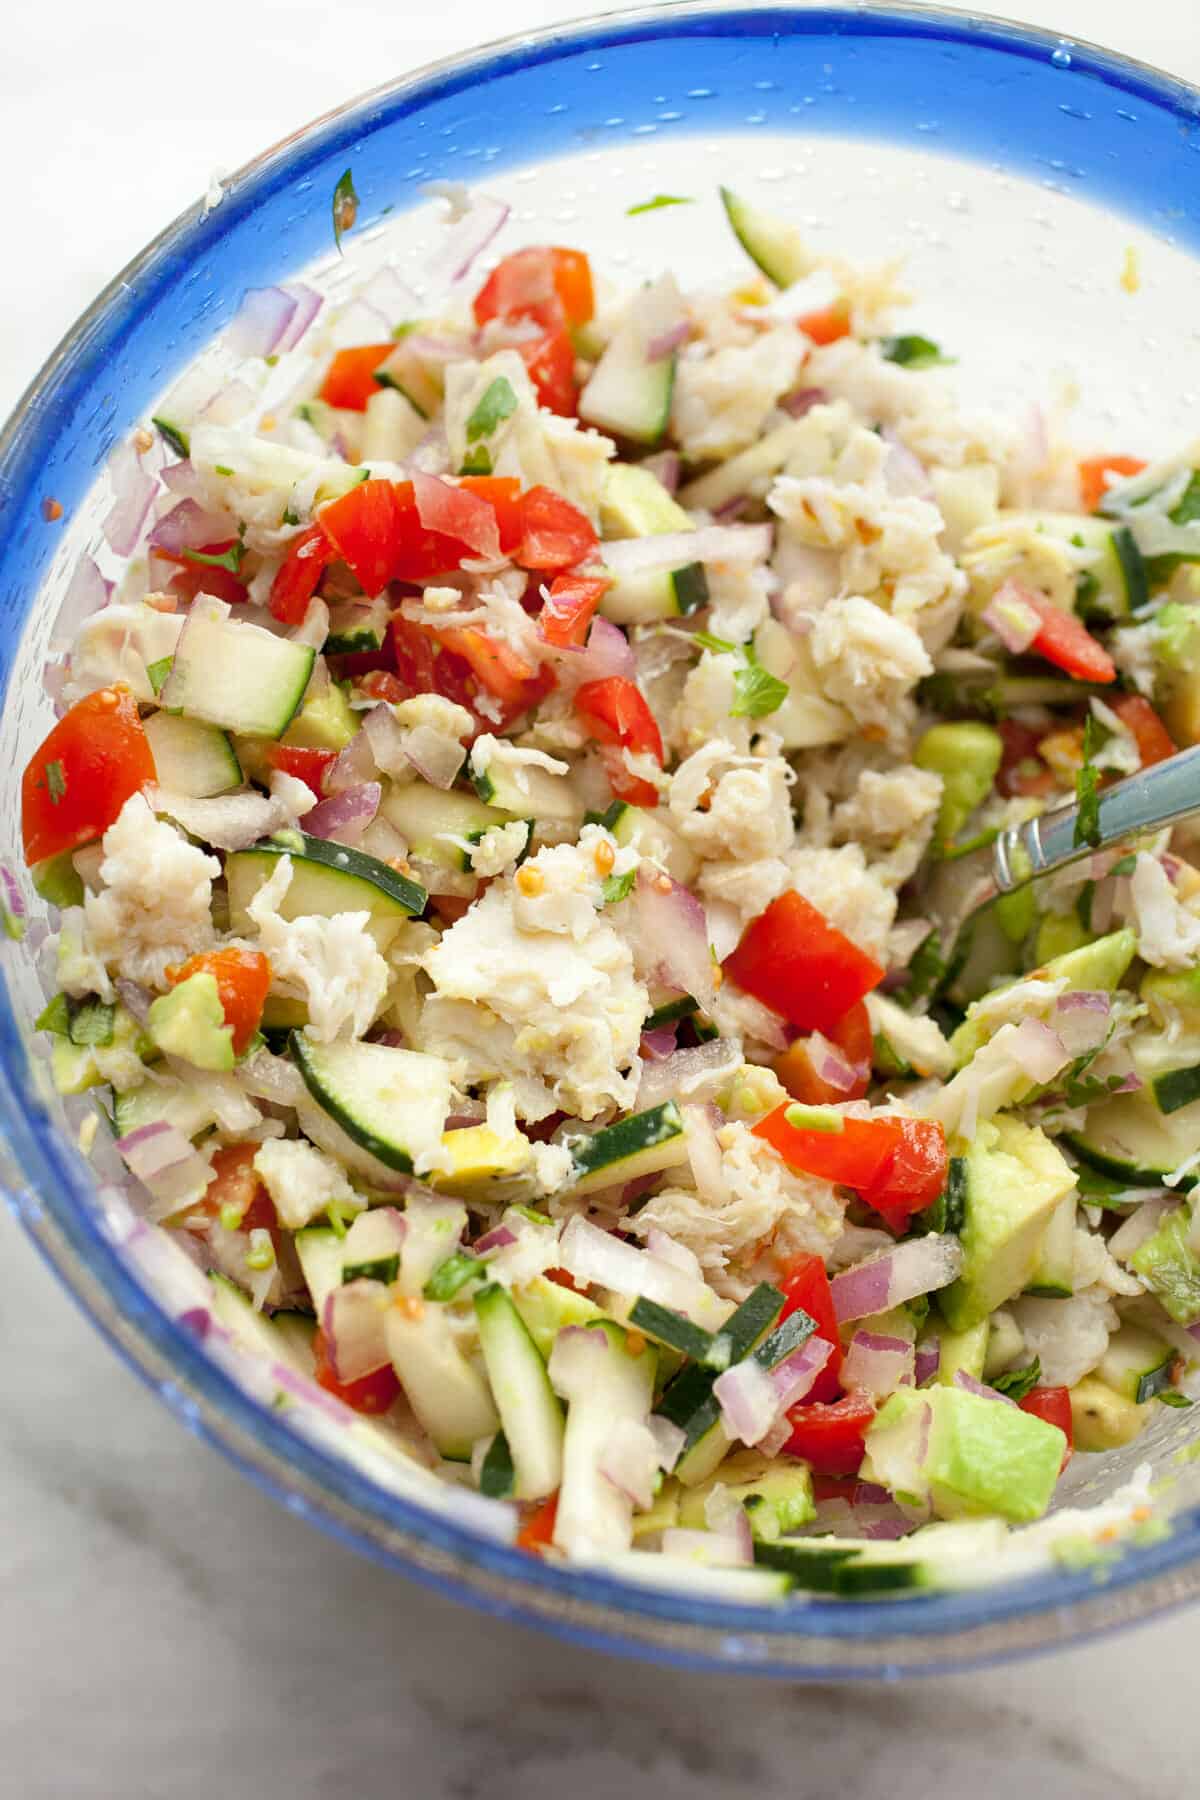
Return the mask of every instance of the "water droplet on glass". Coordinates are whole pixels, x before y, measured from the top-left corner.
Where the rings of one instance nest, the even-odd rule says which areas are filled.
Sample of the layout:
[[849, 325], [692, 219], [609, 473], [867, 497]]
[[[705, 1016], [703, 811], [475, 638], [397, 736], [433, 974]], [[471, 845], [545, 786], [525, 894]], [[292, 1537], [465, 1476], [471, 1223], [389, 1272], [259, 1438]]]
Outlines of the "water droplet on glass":
[[714, 90], [707, 88], [694, 88], [687, 91], [687, 98], [698, 99], [709, 98], [714, 97]]
[[1064, 68], [1071, 68], [1073, 59], [1070, 51], [1061, 46], [1052, 53], [1051, 60], [1054, 65]]

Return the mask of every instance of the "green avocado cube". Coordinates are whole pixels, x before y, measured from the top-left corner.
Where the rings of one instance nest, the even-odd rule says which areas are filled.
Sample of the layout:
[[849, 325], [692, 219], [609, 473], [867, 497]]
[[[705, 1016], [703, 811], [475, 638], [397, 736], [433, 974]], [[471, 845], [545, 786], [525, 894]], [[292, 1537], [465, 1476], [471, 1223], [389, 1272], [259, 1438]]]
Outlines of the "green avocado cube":
[[284, 745], [340, 751], [349, 744], [358, 731], [359, 721], [349, 704], [345, 690], [332, 681], [323, 692], [308, 699], [286, 730], [282, 741]]
[[1182, 1325], [1188, 1326], [1200, 1320], [1200, 1265], [1190, 1246], [1191, 1207], [1185, 1203], [1166, 1217], [1154, 1234], [1142, 1243], [1131, 1258], [1131, 1267], [1153, 1293], [1170, 1316]]
[[949, 1519], [975, 1515], [999, 1515], [1016, 1524], [1041, 1518], [1053, 1494], [1065, 1449], [1065, 1436], [1058, 1428], [1014, 1406], [959, 1388], [939, 1388], [930, 1392], [933, 1414], [925, 1466], [931, 1502], [939, 1516]]
[[918, 742], [912, 759], [916, 766], [942, 777], [942, 797], [934, 835], [935, 852], [946, 849], [991, 790], [1002, 759], [1003, 743], [994, 727], [975, 721], [942, 722], [928, 729]]
[[678, 504], [651, 470], [635, 465], [616, 463], [608, 470], [600, 502], [601, 529], [606, 538], [633, 538], [693, 530], [693, 521], [688, 513]]
[[1026, 1287], [1038, 1264], [1044, 1234], [1057, 1206], [1076, 1184], [1075, 1172], [1043, 1132], [1002, 1114], [992, 1121], [981, 1122], [965, 1160], [964, 1219], [960, 1234], [965, 1258], [959, 1278], [937, 1296], [940, 1311], [954, 1332], [962, 1333], [986, 1319], [999, 1305]]
[[147, 1031], [152, 1041], [163, 1053], [174, 1055], [198, 1068], [220, 1072], [232, 1071], [235, 1063], [231, 1029], [226, 1022], [215, 976], [206, 971], [194, 974], [152, 1003], [147, 1018]]

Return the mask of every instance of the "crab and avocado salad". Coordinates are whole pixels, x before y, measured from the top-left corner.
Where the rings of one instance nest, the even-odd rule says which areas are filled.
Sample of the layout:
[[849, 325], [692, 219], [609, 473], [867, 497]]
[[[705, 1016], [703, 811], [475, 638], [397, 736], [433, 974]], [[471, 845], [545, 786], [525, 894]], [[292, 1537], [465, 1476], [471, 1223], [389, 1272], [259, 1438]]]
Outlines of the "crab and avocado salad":
[[684, 294], [671, 272], [622, 292], [573, 247], [490, 248], [506, 209], [487, 199], [456, 210], [451, 284], [418, 300], [388, 266], [336, 307], [303, 283], [249, 293], [224, 340], [241, 365], [224, 387], [191, 372], [117, 457], [104, 563], [80, 566], [64, 652], [48, 671], [58, 719], [22, 778], [25, 861], [52, 918], [42, 1038], [58, 1092], [98, 1102], [82, 1140], [122, 1160], [138, 1210], [202, 1267], [210, 1330], [281, 1371], [281, 1401], [367, 1416], [377, 1445], [488, 1503], [529, 1553], [731, 1598], [911, 1593], [1022, 1572], [1155, 1528], [1147, 1468], [1098, 1507], [1051, 1506], [1071, 1458], [1118, 1449], [1200, 1394], [1200, 1237], [1188, 1195], [1200, 1169], [1200, 879], [1187, 829], [1095, 853], [992, 907], [952, 951], [931, 923], [935, 892], [968, 846], [1076, 797], [1087, 843], [1103, 786], [1200, 740], [1200, 458], [1078, 457], [1048, 431], [962, 410], [938, 345], [896, 328], [898, 272], [815, 257], [792, 227], [723, 192], [725, 282]]

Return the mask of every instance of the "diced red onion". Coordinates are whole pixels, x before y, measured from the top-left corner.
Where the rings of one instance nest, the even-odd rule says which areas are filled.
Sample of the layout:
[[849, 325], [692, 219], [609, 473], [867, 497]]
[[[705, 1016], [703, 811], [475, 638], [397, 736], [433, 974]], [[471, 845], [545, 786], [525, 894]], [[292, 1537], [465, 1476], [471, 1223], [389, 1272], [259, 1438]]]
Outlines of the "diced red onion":
[[388, 322], [389, 328], [417, 317], [422, 309], [419, 299], [393, 265], [387, 262], [374, 271], [361, 290], [359, 299], [377, 309]]
[[1106, 992], [1073, 991], [1061, 995], [1056, 1002], [1054, 1029], [1067, 1052], [1073, 1058], [1102, 1045], [1110, 1033], [1110, 998]]
[[629, 576], [660, 568], [676, 568], [691, 563], [754, 563], [763, 561], [770, 555], [774, 528], [768, 524], [731, 526], [717, 525], [702, 527], [690, 532], [677, 532], [605, 543], [602, 548], [604, 565], [616, 575]]
[[981, 614], [982, 622], [992, 630], [1011, 654], [1020, 654], [1029, 648], [1041, 628], [1041, 618], [1037, 611], [1029, 602], [1019, 584], [1011, 580], [1004, 583]]
[[404, 754], [418, 774], [433, 787], [446, 792], [453, 786], [467, 754], [464, 746], [457, 740], [429, 725], [416, 725], [403, 733]]
[[782, 1413], [771, 1428], [759, 1442], [756, 1447], [759, 1453], [771, 1458], [778, 1456], [788, 1443], [793, 1433], [794, 1427], [786, 1413]]
[[1041, 1020], [1028, 1018], [1021, 1021], [1012, 1042], [1012, 1053], [1014, 1061], [1034, 1082], [1040, 1085], [1050, 1081], [1071, 1060], [1060, 1036]]
[[22, 920], [26, 917], [27, 909], [24, 894], [16, 877], [6, 863], [0, 862], [0, 891], [3, 897], [3, 905], [12, 919], [18, 921]]
[[117, 1140], [116, 1149], [130, 1170], [152, 1194], [154, 1203], [148, 1212], [151, 1219], [162, 1220], [202, 1196], [213, 1176], [213, 1170], [176, 1126], [160, 1120], [152, 1122]]
[[815, 1072], [823, 1082], [843, 1094], [849, 1094], [860, 1083], [862, 1069], [848, 1060], [839, 1048], [815, 1030], [810, 1036], [807, 1043], [807, 1052]]
[[565, 1227], [560, 1244], [560, 1265], [580, 1283], [599, 1285], [629, 1297], [641, 1295], [684, 1313], [707, 1329], [714, 1329], [723, 1321], [724, 1309], [717, 1297], [706, 1285], [666, 1262], [598, 1228], [578, 1214]]
[[508, 219], [511, 209], [508, 204], [486, 194], [474, 197], [467, 213], [449, 227], [442, 245], [427, 266], [427, 276], [434, 285], [450, 285], [466, 276], [476, 259], [492, 241]]
[[281, 291], [294, 301], [294, 309], [287, 323], [273, 347], [275, 353], [282, 354], [295, 348], [323, 306], [323, 297], [304, 282], [283, 283]]
[[229, 515], [204, 508], [191, 498], [185, 498], [155, 522], [147, 542], [155, 548], [173, 556], [236, 536], [236, 523]]
[[604, 1332], [576, 1326], [563, 1328], [557, 1334], [546, 1367], [552, 1386], [561, 1397], [569, 1398], [592, 1387], [602, 1359], [609, 1355], [609, 1340]]
[[350, 301], [337, 315], [330, 329], [330, 339], [334, 348], [345, 348], [383, 342], [391, 335], [391, 322], [378, 307], [361, 298], [357, 298]]
[[833, 1345], [823, 1338], [813, 1335], [805, 1343], [771, 1371], [771, 1379], [776, 1392], [778, 1410], [782, 1411], [794, 1404], [807, 1394], [833, 1354]]
[[1175, 1209], [1178, 1203], [1174, 1195], [1161, 1194], [1145, 1200], [1121, 1223], [1108, 1241], [1108, 1249], [1116, 1260], [1125, 1261], [1151, 1236], [1156, 1232], [1167, 1214]]
[[662, 1534], [662, 1550], [665, 1555], [679, 1560], [717, 1567], [742, 1567], [751, 1565], [753, 1560], [752, 1542], [749, 1547], [744, 1543], [740, 1535], [733, 1532], [716, 1532], [676, 1527], [668, 1527]]
[[646, 1511], [652, 1504], [660, 1462], [657, 1442], [646, 1423], [627, 1417], [615, 1420], [601, 1451], [598, 1464], [601, 1475], [629, 1499], [635, 1507]]
[[940, 1341], [934, 1337], [916, 1348], [914, 1363], [914, 1379], [916, 1387], [920, 1387], [936, 1375], [940, 1366]]
[[639, 973], [647, 981], [693, 997], [703, 1010], [712, 1006], [716, 994], [714, 968], [709, 947], [708, 921], [703, 906], [688, 889], [644, 861], [639, 867], [633, 897], [634, 954]]
[[592, 621], [586, 645], [569, 663], [566, 672], [576, 684], [615, 677], [635, 679], [637, 670], [634, 651], [620, 627], [605, 618], [597, 617]]
[[714, 1039], [691, 1048], [679, 1050], [661, 1062], [642, 1064], [637, 1093], [637, 1105], [642, 1111], [670, 1099], [683, 1097], [697, 1100], [716, 1089], [732, 1070], [738, 1060], [736, 1045], [731, 1040]]
[[312, 1379], [286, 1364], [275, 1361], [269, 1365], [273, 1384], [315, 1408], [331, 1420], [341, 1425], [354, 1416], [351, 1410], [339, 1399]]
[[119, 1001], [138, 1023], [144, 1023], [148, 1015], [152, 999], [150, 992], [138, 983], [123, 977], [118, 977], [113, 984]]
[[163, 484], [171, 491], [183, 498], [190, 498], [202, 503], [204, 498], [204, 484], [190, 460], [183, 459], [163, 467], [160, 478]]
[[501, 1225], [494, 1228], [477, 1240], [473, 1247], [477, 1254], [481, 1255], [513, 1245], [517, 1242], [516, 1234], [507, 1226]]
[[260, 1048], [241, 1064], [239, 1070], [240, 1086], [251, 1096], [284, 1106], [294, 1106], [308, 1097], [308, 1090], [298, 1069], [289, 1059], [276, 1056], [265, 1048]]
[[425, 529], [455, 538], [479, 556], [489, 558], [500, 557], [500, 543], [495, 510], [488, 502], [465, 488], [455, 486], [435, 476], [414, 470], [412, 479], [419, 521]]
[[658, 1465], [667, 1475], [673, 1471], [686, 1445], [686, 1433], [661, 1415], [652, 1414], [647, 1423], [656, 1445], [658, 1457]]
[[304, 830], [309, 835], [352, 845], [357, 843], [366, 827], [378, 813], [382, 790], [380, 782], [368, 782], [340, 793], [319, 803], [305, 815]]
[[1127, 1093], [1139, 1091], [1143, 1085], [1141, 1078], [1131, 1070], [1111, 1091], [1115, 1094]]
[[385, 1366], [390, 1360], [386, 1343], [385, 1324], [389, 1303], [388, 1290], [381, 1282], [365, 1279], [358, 1279], [337, 1287], [327, 1296], [322, 1312], [321, 1325], [334, 1378], [341, 1383], [355, 1381]]
[[883, 1398], [899, 1386], [912, 1384], [914, 1377], [914, 1345], [902, 1338], [861, 1330], [855, 1333], [847, 1350], [841, 1378], [845, 1389], [863, 1389], [877, 1399]]
[[85, 554], [76, 564], [64, 593], [62, 601], [49, 635], [49, 643], [73, 643], [84, 620], [108, 604], [113, 584], [104, 578], [94, 560]]
[[215, 1322], [211, 1312], [205, 1307], [192, 1307], [177, 1316], [176, 1323], [194, 1335], [203, 1343]]
[[658, 452], [642, 460], [640, 466], [655, 476], [668, 493], [674, 495], [678, 488], [681, 469], [681, 460], [678, 452], [671, 450]]
[[1001, 1393], [974, 1378], [964, 1368], [955, 1370], [953, 1380], [955, 1386], [979, 1397], [1000, 1402], [1011, 1407], [1016, 1407], [1017, 1403], [1009, 1396]]
[[[363, 722], [363, 733], [377, 769], [387, 774], [406, 775], [410, 766], [405, 747], [406, 734], [396, 719], [390, 706], [382, 703], [366, 713]], [[330, 773], [336, 772], [336, 763]]]
[[241, 851], [273, 831], [295, 822], [293, 814], [277, 800], [252, 789], [213, 797], [197, 798], [158, 788], [154, 800], [155, 810], [167, 814], [189, 833], [217, 849], [225, 851]]
[[324, 792], [331, 795], [355, 788], [374, 779], [379, 772], [372, 750], [371, 740], [365, 730], [360, 729], [328, 768], [324, 783]]
[[223, 386], [204, 407], [198, 418], [208, 423], [223, 426], [239, 423], [258, 403], [258, 396], [254, 389], [238, 378]]
[[374, 1206], [360, 1213], [350, 1226], [342, 1246], [343, 1264], [368, 1262], [402, 1252], [407, 1232], [407, 1222], [404, 1214], [393, 1206]]
[[452, 363], [470, 359], [473, 353], [471, 344], [467, 340], [445, 336], [435, 336], [420, 332], [413, 332], [405, 337], [404, 342], [406, 350], [421, 361], [436, 366], [444, 366]]
[[123, 439], [115, 447], [109, 458], [107, 468], [115, 498], [101, 525], [102, 533], [111, 550], [118, 556], [129, 556], [135, 548], [157, 489], [157, 480], [146, 471], [132, 443]]
[[43, 692], [53, 705], [56, 718], [61, 718], [67, 709], [62, 698], [66, 683], [68, 671], [64, 662], [48, 661], [43, 664], [42, 681]]
[[771, 1374], [752, 1358], [746, 1358], [719, 1374], [713, 1384], [713, 1395], [719, 1402], [722, 1421], [728, 1434], [748, 1445], [756, 1445], [773, 1425], [781, 1409]]
[[880, 1314], [918, 1296], [946, 1287], [960, 1274], [963, 1254], [960, 1240], [952, 1234], [936, 1235], [931, 1234], [896, 1245], [895, 1249], [857, 1265], [833, 1278], [831, 1289], [838, 1322]]
[[645, 1058], [652, 1061], [661, 1061], [673, 1054], [677, 1047], [676, 1038], [677, 1027], [674, 1023], [651, 1031], [643, 1032], [640, 1043], [640, 1054]]
[[297, 298], [280, 287], [249, 288], [225, 333], [226, 344], [235, 354], [248, 357], [265, 357], [273, 353], [292, 322], [297, 308]]
[[689, 338], [691, 331], [690, 320], [682, 319], [649, 339], [646, 346], [646, 361], [652, 364], [664, 360], [675, 352]]
[[932, 496], [932, 486], [927, 472], [921, 461], [901, 439], [892, 427], [884, 425], [880, 435], [889, 448], [883, 467], [883, 477], [889, 493], [901, 498], [928, 498]]
[[828, 392], [820, 387], [797, 387], [778, 401], [779, 408], [793, 418], [801, 418], [814, 407], [828, 402], [829, 398]]
[[713, 515], [715, 521], [723, 525], [732, 523], [738, 520], [750, 509], [751, 497], [744, 493], [731, 497], [716, 508]]

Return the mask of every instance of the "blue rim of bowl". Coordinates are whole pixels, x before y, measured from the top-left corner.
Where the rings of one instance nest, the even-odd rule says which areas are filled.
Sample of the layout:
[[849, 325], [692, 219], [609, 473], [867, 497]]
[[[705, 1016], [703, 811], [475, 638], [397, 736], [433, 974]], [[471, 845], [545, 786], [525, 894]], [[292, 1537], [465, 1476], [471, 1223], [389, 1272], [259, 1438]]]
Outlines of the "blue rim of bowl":
[[[597, 1648], [688, 1666], [824, 1679], [930, 1674], [1051, 1649], [1149, 1618], [1200, 1596], [1200, 1521], [1183, 1518], [1162, 1542], [1129, 1550], [1103, 1574], [1061, 1571], [965, 1592], [874, 1604], [793, 1600], [780, 1609], [691, 1598], [589, 1570], [554, 1565], [482, 1536], [437, 1512], [399, 1498], [335, 1454], [321, 1450], [244, 1392], [173, 1319], [109, 1238], [75, 1153], [51, 1119], [30, 1072], [27, 1046], [5, 990], [0, 1006], [0, 1116], [11, 1206], [51, 1266], [107, 1339], [189, 1428], [204, 1437], [282, 1504], [351, 1546], [459, 1600]], [[923, 37], [966, 47], [982, 45], [1022, 58], [1051, 59], [1066, 43], [1076, 69], [1171, 112], [1191, 130], [1200, 112], [1200, 92], [1164, 72], [1091, 44], [988, 17], [919, 6], [746, 6], [675, 0], [675, 4], [615, 13], [504, 40], [424, 67], [337, 108], [276, 144], [224, 182], [226, 202], [246, 210], [296, 151], [328, 148], [377, 122], [380, 104], [413, 103], [474, 86], [504, 70], [644, 38], [669, 39], [723, 21], [741, 31], [836, 29], [843, 34]], [[40, 450], [54, 426], [49, 399], [95, 350], [95, 340], [136, 304], [137, 291], [202, 228], [205, 212], [189, 208], [116, 276], [48, 358], [0, 434], [0, 500], [35, 482]]]

